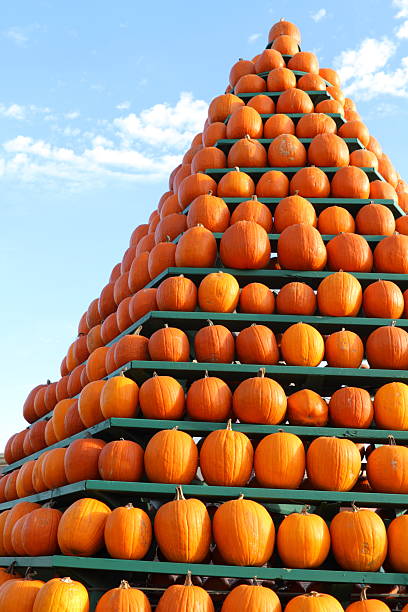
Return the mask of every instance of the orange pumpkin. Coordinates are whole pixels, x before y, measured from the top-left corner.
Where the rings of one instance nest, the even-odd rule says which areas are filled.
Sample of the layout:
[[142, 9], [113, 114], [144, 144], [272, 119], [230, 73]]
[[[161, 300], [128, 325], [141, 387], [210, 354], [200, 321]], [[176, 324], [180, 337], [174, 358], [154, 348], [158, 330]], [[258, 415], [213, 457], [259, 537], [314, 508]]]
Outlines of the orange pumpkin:
[[349, 166], [338, 169], [331, 182], [331, 195], [335, 198], [347, 198], [368, 199], [370, 192], [370, 183], [368, 177], [362, 169], [354, 166]]
[[275, 114], [268, 118], [264, 125], [264, 138], [272, 139], [282, 134], [295, 134], [295, 124], [291, 118], [284, 114]]
[[279, 527], [277, 535], [277, 547], [278, 553], [285, 567], [290, 568], [317, 568], [323, 564], [329, 554], [330, 546], [330, 532], [325, 522], [321, 516], [314, 514], [309, 514], [305, 507], [301, 513], [293, 513], [285, 517]]
[[317, 298], [319, 311], [322, 315], [343, 317], [348, 316], [355, 317], [359, 312], [362, 302], [362, 289], [358, 280], [352, 275], [346, 272], [340, 271], [325, 277], [319, 285], [317, 292]]
[[103, 480], [132, 482], [139, 481], [142, 477], [144, 468], [143, 461], [144, 453], [143, 449], [138, 443], [128, 440], [119, 439], [121, 440], [112, 441], [106, 444], [102, 449], [99, 455], [98, 464], [98, 468], [100, 475]]
[[100, 408], [100, 395], [106, 383], [105, 381], [94, 381], [87, 384], [81, 392], [78, 402], [78, 409], [80, 418], [86, 427], [90, 427], [104, 420], [104, 417]]
[[279, 352], [274, 333], [267, 327], [263, 325], [252, 324], [251, 326], [240, 331], [236, 339], [236, 350], [238, 358], [241, 363], [255, 363], [260, 364], [273, 365], [277, 363], [279, 359]]
[[270, 166], [275, 167], [301, 167], [306, 165], [307, 157], [306, 149], [296, 136], [289, 134], [281, 134], [275, 138], [271, 143], [268, 150], [268, 161]]
[[372, 317], [388, 318], [394, 320], [399, 318], [403, 315], [404, 307], [404, 298], [402, 292], [396, 284], [390, 281], [379, 280], [369, 285], [364, 291], [363, 298], [363, 308], [365, 316]]
[[284, 268], [298, 270], [321, 270], [325, 267], [327, 258], [326, 248], [318, 231], [312, 225], [305, 223], [299, 223], [285, 228], [279, 237], [277, 249], [279, 264]]
[[301, 35], [299, 30], [296, 25], [292, 23], [281, 18], [278, 22], [273, 25], [269, 31], [268, 38], [268, 42], [272, 42], [279, 36], [284, 35], [288, 35], [295, 39], [299, 45], [301, 41]]
[[332, 206], [323, 210], [318, 217], [317, 227], [321, 234], [335, 235], [346, 232], [355, 233], [355, 222], [353, 216], [344, 208], [337, 206]]
[[359, 451], [355, 443], [347, 439], [343, 439], [324, 437], [320, 437], [313, 440], [308, 449], [306, 458], [307, 470], [307, 474], [313, 488], [320, 490], [347, 491], [351, 490], [356, 483], [361, 469], [361, 459]]
[[385, 238], [378, 243], [374, 251], [374, 265], [377, 272], [387, 272], [399, 274], [408, 274], [408, 236], [400, 234], [395, 234]]
[[116, 507], [108, 516], [105, 524], [104, 535], [105, 545], [110, 556], [117, 559], [138, 560], [143, 559], [147, 553], [150, 547], [152, 539], [152, 527], [150, 519], [144, 510], [134, 507], [131, 503], [123, 507]]
[[304, 283], [298, 282], [293, 282], [285, 285], [281, 288], [277, 296], [276, 301], [277, 312], [281, 314], [294, 315], [312, 315], [315, 313], [317, 306], [316, 296], [312, 288]]
[[244, 75], [249, 74], [253, 74], [257, 72], [253, 61], [247, 60], [240, 58], [232, 67], [230, 71], [229, 77], [229, 81], [232, 88], [234, 87], [240, 78]]
[[144, 461], [147, 478], [152, 482], [156, 482], [180, 484], [190, 484], [196, 474], [198, 463], [198, 452], [197, 447], [192, 437], [188, 434], [173, 428], [172, 430], [162, 430], [152, 436], [145, 449]]
[[293, 87], [286, 90], [280, 95], [276, 104], [276, 113], [312, 113], [314, 110], [314, 106], [312, 101], [308, 94], [300, 89]]
[[292, 70], [298, 70], [309, 73], [315, 74], [319, 74], [319, 63], [315, 54], [311, 52], [298, 52], [291, 58], [288, 63], [288, 67]]
[[190, 228], [200, 224], [212, 232], [224, 232], [229, 225], [230, 219], [230, 213], [228, 207], [221, 198], [215, 196], [210, 193], [198, 196], [192, 202], [189, 209], [187, 217], [187, 226]]
[[254, 93], [258, 92], [262, 92], [266, 90], [265, 80], [261, 77], [257, 75], [253, 74], [249, 74], [241, 76], [235, 86], [234, 90], [236, 94], [252, 92]]
[[232, 171], [227, 172], [221, 179], [218, 185], [218, 195], [221, 197], [243, 197], [250, 198], [255, 192], [255, 185], [251, 177], [247, 174], [239, 170], [239, 166]]
[[327, 252], [327, 261], [329, 270], [341, 270], [351, 272], [371, 272], [373, 264], [373, 254], [367, 242], [364, 237], [353, 233], [343, 233], [336, 236], [328, 242], [326, 246]]
[[336, 427], [369, 428], [372, 422], [374, 414], [373, 405], [369, 392], [367, 390], [355, 387], [342, 387], [333, 393], [329, 403], [329, 411], [331, 424]]
[[334, 119], [323, 113], [311, 113], [300, 118], [296, 126], [296, 136], [299, 138], [313, 138], [319, 134], [335, 134], [337, 130], [337, 127]]
[[230, 363], [233, 361], [235, 352], [235, 344], [233, 335], [225, 326], [219, 325], [215, 325], [210, 321], [208, 321], [208, 326], [201, 329], [195, 334], [194, 341], [195, 356], [198, 362], [213, 363]]
[[201, 310], [209, 312], [233, 312], [238, 304], [239, 296], [239, 285], [235, 278], [230, 274], [222, 272], [214, 272], [204, 277], [199, 286], [198, 291], [198, 302]]
[[226, 421], [230, 414], [232, 409], [232, 393], [227, 384], [219, 378], [215, 377], [210, 377], [207, 372], [204, 378], [194, 381], [188, 390], [186, 400], [187, 413], [193, 420], [204, 421]]
[[100, 409], [105, 419], [114, 417], [119, 418], [132, 418], [136, 416], [138, 412], [138, 406], [139, 388], [136, 382], [123, 375], [115, 376], [109, 379], [104, 386], [100, 394]]
[[70, 483], [78, 482], [84, 480], [92, 480], [99, 479], [98, 461], [101, 452], [105, 445], [103, 440], [92, 438], [84, 438], [75, 440], [71, 443], [66, 451], [64, 458], [64, 467], [67, 480]]
[[160, 599], [156, 608], [156, 612], [166, 612], [170, 610], [176, 610], [179, 612], [189, 612], [195, 609], [204, 612], [214, 612], [214, 606], [208, 593], [202, 588], [198, 586], [194, 586], [191, 580], [191, 572], [188, 572], [184, 585], [175, 584], [166, 589]]
[[209, 106], [208, 115], [209, 121], [211, 124], [215, 122], [222, 122], [236, 109], [244, 106], [244, 101], [231, 93], [221, 94], [223, 95], [218, 96], [212, 100]]
[[285, 394], [281, 386], [275, 381], [266, 377], [264, 369], [260, 369], [259, 376], [247, 379], [240, 383], [233, 394], [233, 411], [236, 416], [241, 422], [265, 424], [278, 424], [284, 419], [286, 411], [287, 403]]
[[308, 149], [308, 160], [311, 165], [323, 167], [339, 167], [348, 166], [349, 162], [349, 152], [348, 147], [342, 138], [333, 133], [320, 133], [313, 137]]
[[287, 399], [287, 416], [288, 420], [291, 425], [310, 426], [325, 426], [328, 421], [328, 405], [324, 398], [320, 397], [316, 392], [309, 389], [302, 389], [290, 395]]
[[369, 336], [366, 343], [366, 354], [368, 362], [372, 368], [399, 369], [404, 370], [408, 368], [408, 333], [403, 329], [392, 325], [380, 327], [374, 330]]
[[267, 156], [265, 148], [262, 144], [246, 135], [246, 137], [241, 139], [234, 143], [230, 150], [229, 150], [227, 163], [229, 168], [238, 166], [247, 167], [265, 167], [267, 164]]
[[376, 426], [382, 429], [389, 429], [404, 430], [408, 429], [408, 386], [401, 382], [391, 382], [380, 387], [377, 391], [374, 398], [374, 411]]
[[285, 67], [278, 67], [271, 70], [268, 75], [267, 80], [267, 90], [271, 92], [283, 92], [292, 88], [296, 88], [296, 77], [292, 71]]
[[268, 235], [264, 228], [255, 222], [251, 221], [239, 221], [228, 228], [221, 238], [220, 247], [220, 256], [224, 265], [228, 267], [242, 269], [258, 269], [266, 267], [269, 262], [271, 251]]
[[325, 342], [325, 359], [330, 367], [347, 368], [359, 368], [362, 362], [364, 354], [364, 347], [360, 338], [356, 333], [343, 329], [330, 335]]
[[155, 373], [152, 378], [147, 379], [140, 387], [139, 398], [140, 407], [144, 417], [151, 419], [164, 419], [177, 420], [183, 418], [185, 403], [185, 394], [183, 388], [178, 381], [169, 376], [159, 376]]
[[272, 98], [265, 94], [258, 94], [253, 97], [248, 101], [247, 105], [253, 108], [260, 114], [273, 114], [275, 111], [275, 104]]
[[67, 555], [85, 557], [92, 556], [101, 550], [104, 544], [104, 530], [107, 519], [111, 512], [108, 506], [102, 502], [91, 498], [82, 498], [69, 506], [61, 518], [58, 528], [58, 543], [61, 550], [62, 554]]
[[263, 134], [263, 125], [261, 116], [255, 109], [247, 106], [243, 106], [233, 111], [227, 123], [226, 138], [231, 139], [244, 138], [247, 134], [252, 138], [261, 138]]
[[149, 340], [148, 348], [150, 357], [153, 361], [161, 361], [184, 362], [189, 361], [190, 349], [189, 341], [187, 335], [183, 331], [176, 328], [168, 327], [166, 324], [165, 327], [153, 333]]
[[276, 68], [285, 66], [285, 62], [281, 55], [278, 51], [271, 49], [265, 49], [259, 56], [254, 63], [255, 71], [256, 73], [267, 72], [272, 70]]
[[[178, 267], [213, 267], [217, 256], [217, 244], [212, 232], [208, 229], [200, 225], [189, 229], [182, 235], [178, 242], [175, 254], [175, 265]], [[157, 300], [159, 300], [160, 288], [157, 295]]]
[[275, 309], [275, 298], [273, 293], [267, 286], [260, 283], [250, 283], [242, 289], [239, 300], [239, 310], [244, 313], [265, 314], [272, 314]]
[[396, 445], [394, 439], [391, 435], [389, 438], [390, 443], [376, 448], [370, 453], [367, 459], [367, 478], [373, 490], [382, 493], [407, 494], [408, 490], [408, 448], [400, 445]]
[[304, 478], [306, 457], [305, 459], [305, 450], [301, 439], [292, 433], [282, 432], [277, 432], [264, 437], [257, 446], [254, 457], [254, 469], [257, 480], [261, 486], [271, 488], [295, 489], [299, 487]]
[[330, 193], [330, 182], [326, 175], [320, 168], [312, 167], [305, 167], [307, 168], [302, 168], [295, 173], [290, 182], [290, 193], [293, 194], [297, 193], [306, 198], [326, 198]]
[[302, 197], [298, 195], [293, 195], [282, 199], [275, 208], [274, 215], [274, 225], [277, 233], [281, 233], [287, 226], [303, 223], [307, 223], [316, 227], [317, 221], [316, 213], [312, 204]]

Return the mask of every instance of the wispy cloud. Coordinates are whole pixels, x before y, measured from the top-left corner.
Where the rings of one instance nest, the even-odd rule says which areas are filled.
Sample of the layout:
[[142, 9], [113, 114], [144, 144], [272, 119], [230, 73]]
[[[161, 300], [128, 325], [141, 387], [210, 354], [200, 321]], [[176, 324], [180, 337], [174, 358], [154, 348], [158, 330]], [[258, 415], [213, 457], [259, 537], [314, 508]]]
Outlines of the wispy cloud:
[[70, 111], [72, 112], [65, 113], [64, 117], [69, 120], [73, 120], [79, 118], [80, 116], [80, 112], [78, 111]]
[[27, 35], [23, 31], [21, 28], [16, 27], [12, 27], [4, 32], [4, 36], [10, 40], [18, 46], [23, 47], [25, 46], [29, 39]]
[[8, 106], [0, 104], [0, 115], [4, 117], [11, 118], [18, 120], [23, 120], [26, 116], [26, 110], [23, 106], [16, 104], [12, 104]]
[[324, 8], [322, 8], [317, 11], [317, 12], [310, 15], [312, 20], [316, 22], [316, 23], [320, 21], [327, 15], [327, 10]]
[[261, 37], [261, 33], [252, 33], [248, 38], [248, 42], [251, 43], [255, 42], [257, 40]]
[[398, 9], [399, 9], [395, 16], [396, 19], [405, 19], [405, 21], [396, 28], [395, 33], [398, 39], [403, 39], [408, 38], [408, 0], [393, 0], [393, 5]]
[[116, 105], [116, 109], [121, 110], [127, 110], [129, 109], [131, 105], [130, 101], [124, 101]]

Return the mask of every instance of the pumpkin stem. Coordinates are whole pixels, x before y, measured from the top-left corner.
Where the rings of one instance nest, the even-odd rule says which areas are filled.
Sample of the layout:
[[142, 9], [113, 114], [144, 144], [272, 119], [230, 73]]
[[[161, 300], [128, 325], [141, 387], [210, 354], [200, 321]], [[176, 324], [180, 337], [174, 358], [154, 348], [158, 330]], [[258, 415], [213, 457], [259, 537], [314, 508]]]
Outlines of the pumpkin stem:
[[8, 574], [13, 575], [14, 575], [15, 571], [16, 562], [14, 560], [8, 567], [6, 571], [7, 571]]
[[362, 601], [367, 600], [367, 590], [372, 587], [369, 585], [365, 585], [361, 590], [360, 596], [360, 600]]
[[153, 372], [153, 377], [157, 377], [158, 375], [156, 371]]
[[237, 167], [234, 167], [234, 170], [238, 172], [240, 171], [239, 167], [235, 166]]
[[51, 380], [49, 379], [47, 379], [46, 383], [48, 384], [46, 385], [50, 385], [51, 384]]
[[179, 430], [179, 426], [178, 425], [174, 427], [173, 426], [172, 430]]
[[134, 331], [134, 335], [140, 335], [140, 333], [142, 330], [142, 325], [140, 326]]
[[211, 320], [207, 320], [207, 322], [209, 326], [213, 326], [214, 325], [212, 321]]
[[166, 235], [166, 242], [171, 242], [171, 239], [170, 235]]
[[247, 134], [245, 135], [245, 139], [250, 140], [250, 136], [251, 135]]
[[307, 504], [305, 505], [304, 505], [302, 509], [301, 514], [306, 515], [307, 515], [311, 507], [309, 507], [311, 506]]
[[181, 485], [177, 485], [176, 488], [176, 495], [175, 499], [178, 501], [181, 500], [185, 500], [185, 498], [183, 493], [182, 486]]
[[32, 580], [37, 574], [37, 573], [33, 568], [29, 566], [27, 569], [25, 574], [24, 577], [25, 580]]
[[264, 378], [266, 373], [266, 369], [264, 368], [260, 368], [258, 371], [258, 377]]
[[121, 580], [121, 582], [119, 586], [120, 589], [129, 589], [131, 588], [129, 584], [126, 580]]
[[206, 370], [204, 376], [204, 378], [208, 378], [209, 376], [208, 370]]
[[316, 591], [310, 591], [310, 593], [306, 593], [307, 596], [315, 597], [319, 596], [319, 593]]
[[255, 586], [259, 586], [259, 581], [257, 576], [254, 576], [253, 578], [253, 582]]
[[210, 196], [214, 193], [213, 192], [211, 189], [209, 190], [207, 195], [211, 195]]
[[167, 323], [164, 323], [164, 328], [168, 328], [169, 327]]
[[186, 578], [184, 584], [184, 586], [192, 586], [191, 572], [190, 569], [187, 573]]
[[393, 435], [389, 434], [387, 437], [388, 441], [390, 445], [395, 446], [396, 444], [396, 443], [395, 439]]
[[134, 508], [133, 504], [131, 503], [129, 503], [124, 507], [130, 509]]
[[232, 419], [228, 419], [226, 428], [228, 431], [232, 431]]
[[63, 582], [67, 584], [72, 584], [73, 581], [72, 581], [70, 577], [63, 577], [65, 578], [60, 578], [61, 582]]
[[391, 326], [394, 327], [395, 327], [397, 322], [398, 321], [394, 320], [391, 322]]
[[239, 497], [238, 496], [238, 500], [240, 500], [244, 499], [244, 493], [241, 493]]
[[351, 505], [353, 512], [358, 512], [359, 510], [358, 506], [354, 503], [356, 502], [352, 502]]
[[255, 194], [251, 196], [251, 200], [254, 201], [258, 201], [258, 198], [256, 194]]

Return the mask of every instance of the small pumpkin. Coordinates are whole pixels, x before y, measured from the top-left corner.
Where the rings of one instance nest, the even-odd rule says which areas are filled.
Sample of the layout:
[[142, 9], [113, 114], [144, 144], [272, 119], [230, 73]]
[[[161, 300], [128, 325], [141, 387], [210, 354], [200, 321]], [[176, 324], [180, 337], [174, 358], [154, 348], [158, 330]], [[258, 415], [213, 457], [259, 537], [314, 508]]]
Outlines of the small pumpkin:
[[214, 612], [214, 606], [208, 593], [203, 588], [193, 585], [191, 578], [191, 572], [188, 572], [184, 585], [173, 585], [166, 589], [160, 599], [156, 608], [156, 612], [167, 612], [173, 610], [179, 612], [191, 612], [194, 610], [200, 610], [200, 612]]
[[229, 208], [221, 198], [216, 196], [209, 192], [208, 194], [200, 195], [195, 198], [190, 205], [187, 217], [187, 226], [190, 228], [200, 224], [212, 232], [224, 232], [229, 225], [230, 219], [230, 215]]
[[389, 444], [375, 448], [369, 455], [367, 461], [367, 478], [373, 490], [382, 493], [406, 494], [408, 491], [408, 447], [395, 444], [394, 438], [389, 436]]
[[256, 363], [266, 365], [273, 365], [277, 363], [279, 359], [279, 351], [274, 333], [271, 329], [263, 325], [252, 324], [251, 326], [240, 331], [236, 339], [236, 350], [238, 358], [241, 363]]
[[166, 419], [175, 420], [182, 419], [184, 413], [185, 403], [185, 396], [184, 389], [175, 378], [168, 376], [158, 376], [155, 372], [152, 377], [148, 379], [141, 385], [139, 395], [139, 402], [142, 413], [145, 418], [156, 419]]
[[287, 489], [297, 489], [303, 480], [305, 471], [306, 460], [303, 442], [295, 434], [284, 432], [277, 432], [264, 437], [257, 446], [254, 457], [254, 467], [256, 478], [261, 486], [270, 488]]
[[325, 522], [321, 516], [314, 514], [309, 514], [306, 507], [299, 513], [293, 513], [286, 516], [280, 525], [277, 534], [277, 547], [278, 553], [285, 567], [290, 568], [297, 568], [308, 569], [317, 568], [323, 564], [329, 554], [330, 546], [330, 532]]
[[226, 135], [227, 139], [235, 139], [244, 138], [247, 134], [252, 138], [261, 138], [263, 134], [263, 125], [262, 120], [258, 112], [253, 108], [247, 106], [243, 106], [238, 108], [232, 112], [227, 124]]
[[14, 612], [18, 609], [18, 612], [33, 612], [33, 607], [38, 594], [44, 582], [40, 580], [20, 579], [7, 581], [0, 589], [0, 609], [4, 612]]
[[[175, 265], [178, 267], [213, 267], [217, 256], [217, 243], [212, 231], [200, 225], [195, 227], [191, 227], [184, 232], [178, 242], [175, 253]], [[156, 298], [159, 298], [159, 290]], [[189, 282], [192, 283], [191, 279]]]
[[88, 592], [84, 585], [79, 582], [71, 580], [68, 576], [67, 578], [55, 578], [50, 580], [43, 585], [37, 594], [33, 608], [33, 612], [89, 612], [90, 604]]
[[329, 414], [327, 402], [319, 395], [315, 391], [308, 389], [302, 389], [290, 395], [287, 399], [287, 416], [288, 420], [291, 425], [308, 426], [317, 426], [322, 427], [326, 425], [328, 421], [328, 414]]
[[317, 227], [321, 234], [335, 235], [346, 232], [355, 233], [355, 222], [353, 217], [347, 209], [337, 206], [332, 206], [323, 210], [318, 217]]
[[139, 388], [136, 382], [123, 375], [111, 377], [103, 387], [100, 396], [100, 409], [105, 419], [114, 417], [121, 418], [133, 418], [138, 412], [138, 408]]
[[358, 233], [368, 235], [387, 235], [391, 236], [395, 231], [395, 220], [391, 210], [382, 204], [371, 203], [362, 207], [358, 212], [356, 216], [356, 227]]
[[225, 266], [233, 268], [244, 269], [258, 269], [266, 267], [269, 262], [271, 251], [268, 235], [264, 228], [252, 221], [239, 221], [228, 228], [221, 238], [220, 247], [220, 257]]
[[300, 118], [296, 126], [296, 136], [299, 138], [313, 138], [319, 134], [335, 134], [337, 131], [337, 127], [333, 118], [323, 113], [311, 113]]
[[285, 228], [279, 236], [277, 250], [279, 262], [282, 267], [286, 269], [303, 270], [320, 270], [324, 269], [327, 259], [326, 248], [318, 231], [312, 225], [305, 223], [299, 223]]
[[403, 315], [404, 307], [404, 300], [402, 292], [396, 284], [390, 281], [379, 280], [369, 285], [364, 291], [363, 298], [363, 308], [365, 316], [372, 317], [388, 318], [394, 320], [399, 318]]
[[282, 199], [280, 201], [276, 207], [274, 213], [274, 225], [277, 233], [280, 233], [289, 226], [301, 223], [307, 223], [315, 227], [317, 224], [317, 219], [314, 207], [309, 201], [296, 194]]
[[249, 585], [245, 584], [241, 584], [232, 589], [225, 599], [220, 612], [234, 612], [239, 609], [242, 612], [251, 612], [256, 609], [268, 612], [281, 612], [281, 605], [278, 597], [272, 589], [256, 584]]
[[100, 476], [103, 480], [112, 481], [120, 481], [135, 482], [140, 480], [143, 474], [144, 467], [143, 462], [144, 450], [138, 443], [128, 440], [119, 439], [121, 440], [112, 441], [108, 443], [102, 448], [98, 461], [98, 468]]
[[239, 171], [239, 167], [237, 167], [232, 171], [227, 172], [221, 179], [218, 185], [218, 193], [220, 197], [241, 197], [250, 198], [255, 192], [255, 185], [253, 180], [247, 173]]
[[375, 248], [374, 253], [374, 265], [377, 272], [383, 272], [401, 274], [408, 274], [408, 236], [401, 234], [393, 234], [392, 236], [388, 236], [380, 241]]
[[288, 366], [290, 365], [314, 367], [320, 364], [324, 356], [324, 342], [320, 333], [313, 327], [307, 324], [301, 322], [293, 325], [286, 329], [282, 336], [281, 343], [281, 350], [282, 356]]
[[[360, 168], [353, 166], [346, 166], [337, 170], [331, 182], [331, 195], [335, 198], [349, 198], [366, 199], [369, 197], [370, 189], [370, 185], [369, 180], [365, 172]], [[347, 123], [343, 125], [348, 125]]]
[[268, 150], [268, 162], [271, 167], [302, 167], [306, 165], [307, 157], [306, 149], [297, 137], [291, 134], [282, 134], [273, 139]]
[[336, 316], [341, 317], [350, 316], [355, 317], [359, 312], [362, 302], [362, 289], [358, 280], [352, 275], [346, 272], [339, 271], [324, 278], [320, 283], [317, 292], [317, 298], [320, 314], [328, 316]]
[[408, 525], [408, 515], [404, 514], [393, 519], [390, 523], [387, 530], [388, 550], [388, 560], [393, 571], [406, 573], [408, 570], [407, 545]]
[[343, 608], [338, 600], [332, 596], [328, 594], [312, 591], [303, 595], [296, 596], [289, 601], [284, 612], [342, 612]]
[[104, 420], [104, 416], [100, 407], [100, 395], [107, 381], [94, 381], [87, 384], [80, 393], [78, 401], [78, 409], [80, 418], [86, 427], [90, 427]]
[[201, 282], [198, 289], [198, 301], [200, 309], [207, 312], [233, 312], [236, 308], [239, 298], [239, 285], [235, 277], [228, 273], [221, 272], [208, 273]]
[[160, 283], [156, 296], [156, 299], [159, 310], [170, 311], [191, 311], [195, 310], [197, 303], [197, 288], [192, 280], [181, 275], [179, 276], [171, 277], [167, 278]]
[[228, 154], [228, 162], [227, 160], [228, 167], [234, 167], [238, 166], [247, 167], [265, 167], [267, 164], [267, 154], [264, 146], [256, 140], [252, 139], [247, 135], [233, 144]]
[[166, 324], [165, 327], [153, 333], [149, 340], [148, 348], [150, 357], [153, 361], [161, 361], [184, 362], [189, 361], [190, 347], [188, 337], [183, 331], [176, 328], [168, 327]]
[[273, 217], [268, 207], [264, 204], [258, 201], [256, 194], [251, 199], [240, 203], [235, 209], [231, 216], [231, 225], [240, 221], [252, 221], [257, 223], [263, 227], [267, 233], [272, 232], [273, 224]]
[[265, 424], [278, 424], [284, 419], [287, 406], [286, 396], [281, 386], [275, 380], [265, 377], [265, 370], [261, 368], [257, 377], [248, 378], [240, 383], [233, 394], [233, 412], [241, 422]]
[[330, 183], [326, 174], [319, 168], [312, 166], [310, 167], [302, 168], [295, 173], [290, 182], [290, 193], [293, 194], [297, 193], [301, 196], [307, 198], [325, 198], [329, 196], [330, 192]]
[[319, 490], [350, 491], [357, 482], [361, 467], [361, 459], [360, 454], [355, 443], [347, 439], [340, 439], [332, 437], [318, 437], [310, 445], [306, 455], [307, 475], [313, 487]]
[[276, 170], [270, 170], [263, 174], [258, 181], [256, 187], [256, 193], [257, 197], [284, 197], [288, 195], [289, 191], [289, 180], [283, 172]]
[[194, 381], [187, 392], [186, 403], [187, 413], [191, 419], [201, 421], [211, 421], [213, 422], [226, 421], [230, 414], [232, 409], [232, 392], [226, 383], [218, 377], [210, 377], [207, 372], [205, 377]]
[[116, 507], [108, 516], [105, 524], [104, 533], [104, 539], [107, 550], [110, 556], [117, 559], [138, 560], [143, 559], [146, 555], [151, 545], [152, 539], [152, 525], [149, 517], [143, 509], [133, 507], [131, 503], [123, 507]]
[[160, 242], [153, 247], [149, 254], [148, 261], [148, 272], [151, 279], [156, 277], [167, 268], [175, 266], [175, 253], [177, 246], [173, 243], [169, 241], [164, 242]]
[[275, 298], [273, 293], [269, 287], [260, 283], [255, 282], [247, 285], [241, 291], [239, 299], [239, 310], [244, 313], [263, 314], [272, 314], [275, 309]]
[[208, 326], [202, 328], [195, 334], [194, 343], [195, 356], [198, 362], [215, 363], [230, 363], [234, 360], [235, 348], [235, 344], [234, 337], [229, 329], [222, 325], [214, 325], [212, 321], [208, 321]]
[[317, 306], [316, 296], [312, 288], [301, 282], [291, 282], [283, 286], [280, 290], [277, 296], [276, 301], [277, 312], [281, 314], [294, 315], [312, 315], [315, 313]]
[[333, 333], [326, 338], [325, 345], [325, 358], [329, 367], [348, 368], [360, 368], [364, 355], [364, 346], [359, 336], [354, 332], [343, 329]]
[[322, 167], [339, 167], [348, 166], [350, 157], [348, 147], [342, 138], [332, 133], [321, 133], [313, 137], [308, 149], [308, 160], [311, 165]]
[[83, 438], [72, 441], [66, 452], [64, 458], [64, 467], [67, 480], [70, 483], [78, 482], [84, 480], [88, 480], [99, 479], [99, 474], [98, 463], [100, 454], [105, 445], [105, 441], [95, 438]]
[[364, 389], [356, 387], [342, 387], [334, 392], [329, 403], [329, 411], [331, 424], [335, 427], [369, 428], [373, 420], [374, 414], [373, 404], [369, 392]]
[[391, 325], [377, 328], [368, 336], [366, 344], [366, 354], [368, 362], [372, 368], [378, 368], [404, 370], [408, 368], [408, 334], [404, 329]]
[[145, 594], [141, 590], [131, 587], [127, 581], [122, 580], [119, 587], [111, 589], [105, 592], [99, 600], [95, 609], [95, 612], [123, 612], [126, 610], [134, 610], [134, 612], [151, 612], [151, 606]]
[[272, 139], [282, 134], [290, 134], [295, 135], [296, 130], [294, 122], [291, 118], [284, 114], [274, 114], [265, 121], [264, 128], [264, 138]]
[[374, 411], [376, 426], [382, 429], [387, 429], [404, 430], [408, 429], [408, 385], [401, 382], [391, 382], [380, 387], [377, 391], [374, 397]]
[[58, 509], [46, 507], [42, 507], [34, 510], [29, 513], [28, 517], [23, 526], [21, 537], [23, 547], [27, 556], [47, 556], [56, 554], [58, 547], [57, 535], [59, 523], [63, 513]]
[[327, 252], [327, 262], [329, 270], [342, 270], [348, 272], [371, 272], [373, 264], [373, 254], [367, 242], [364, 237], [353, 233], [344, 233], [337, 235], [328, 242], [326, 246]]
[[314, 110], [314, 105], [309, 95], [305, 92], [295, 87], [291, 87], [285, 91], [280, 95], [276, 104], [276, 112], [279, 113], [312, 113]]
[[153, 436], [148, 443], [145, 450], [144, 460], [146, 475], [151, 482], [156, 482], [180, 484], [190, 484], [195, 476], [198, 465], [198, 451], [193, 439], [189, 434], [175, 429], [160, 431]]

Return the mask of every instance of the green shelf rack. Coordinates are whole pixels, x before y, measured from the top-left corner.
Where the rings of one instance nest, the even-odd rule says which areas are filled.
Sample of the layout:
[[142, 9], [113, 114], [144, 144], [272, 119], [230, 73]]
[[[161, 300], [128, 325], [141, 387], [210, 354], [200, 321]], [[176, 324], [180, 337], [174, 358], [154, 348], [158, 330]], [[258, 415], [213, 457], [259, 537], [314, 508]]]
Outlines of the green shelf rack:
[[[297, 172], [303, 168], [301, 167], [266, 167], [262, 168], [246, 167], [241, 167], [240, 171], [247, 174], [256, 181], [258, 181], [262, 175], [272, 170], [281, 172], [289, 177], [291, 177]], [[212, 169], [206, 169], [204, 172], [218, 182], [225, 174], [236, 170], [233, 168], [214, 168]], [[379, 180], [384, 181], [384, 180], [380, 173], [375, 168], [364, 167], [360, 168], [365, 172], [370, 181]], [[319, 167], [328, 177], [331, 181], [335, 173], [341, 168], [335, 167]]]
[[[265, 95], [271, 98], [276, 101], [283, 92], [282, 91], [278, 92], [264, 91], [262, 92], [247, 92], [243, 93], [235, 94], [238, 98], [240, 98], [246, 102], [255, 96], [260, 95]], [[315, 105], [324, 100], [333, 99], [331, 95], [325, 90], [304, 91], [309, 95], [314, 105]], [[234, 91], [231, 92], [234, 93]]]
[[[346, 121], [343, 116], [339, 113], [323, 113], [330, 117], [335, 121], [337, 128], [340, 128]], [[295, 124], [303, 117], [305, 116], [305, 113], [285, 113], [285, 115], [292, 119]], [[273, 116], [273, 114], [265, 114], [261, 113], [260, 116], [264, 122], [269, 118]], [[228, 115], [224, 121], [224, 123], [228, 123], [230, 115]]]
[[[221, 150], [227, 155], [229, 151], [234, 144], [240, 140], [238, 139], [220, 139], [214, 145]], [[364, 147], [358, 138], [343, 138], [348, 147], [350, 153], [356, 150], [364, 149]], [[252, 139], [262, 144], [268, 146], [272, 143], [274, 139], [264, 138], [260, 138], [258, 139]], [[311, 138], [299, 138], [299, 141], [307, 148], [308, 148], [313, 139]]]

